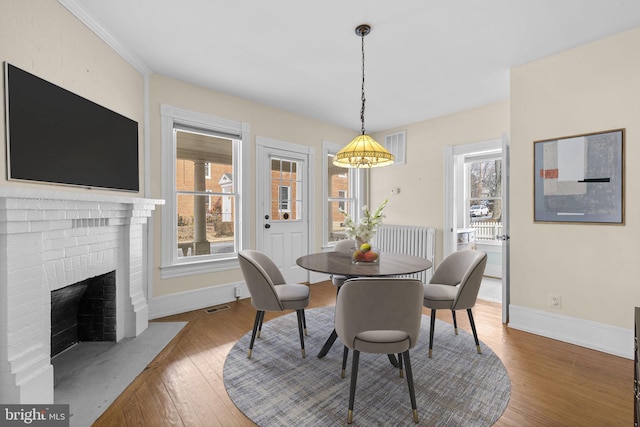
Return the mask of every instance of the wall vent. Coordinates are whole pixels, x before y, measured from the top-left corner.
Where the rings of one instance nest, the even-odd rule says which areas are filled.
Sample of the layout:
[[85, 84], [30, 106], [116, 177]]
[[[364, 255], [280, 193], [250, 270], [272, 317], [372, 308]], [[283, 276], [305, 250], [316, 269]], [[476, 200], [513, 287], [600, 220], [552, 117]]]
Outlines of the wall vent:
[[231, 307], [228, 305], [218, 305], [220, 306], [216, 306], [205, 309], [205, 312], [209, 314], [215, 313], [221, 311], [229, 309]]
[[387, 150], [394, 155], [395, 159], [394, 164], [406, 164], [406, 131], [401, 131], [394, 133], [385, 135], [384, 145]]

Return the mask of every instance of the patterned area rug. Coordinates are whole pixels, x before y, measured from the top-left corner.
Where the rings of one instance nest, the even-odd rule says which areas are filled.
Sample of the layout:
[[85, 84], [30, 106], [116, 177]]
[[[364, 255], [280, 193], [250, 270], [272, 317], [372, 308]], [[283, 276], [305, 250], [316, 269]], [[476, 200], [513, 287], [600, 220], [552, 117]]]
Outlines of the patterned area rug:
[[[305, 338], [306, 358], [301, 357], [295, 312], [267, 322], [263, 325], [261, 337], [256, 339], [251, 360], [247, 355], [251, 332], [242, 337], [231, 350], [224, 364], [224, 384], [231, 399], [246, 416], [260, 426], [330, 426], [346, 424], [352, 351], [348, 361], [346, 378], [340, 378], [343, 345], [338, 338], [326, 357], [319, 360], [316, 356], [333, 328], [334, 307], [326, 307], [306, 310], [308, 334]], [[411, 356], [420, 426], [490, 426], [503, 414], [510, 397], [510, 381], [505, 367], [492, 350], [481, 342], [482, 355], [477, 353], [472, 335], [461, 330], [455, 335], [451, 324], [437, 320], [432, 360], [428, 358], [429, 316], [423, 316], [419, 343], [411, 352]], [[401, 378], [386, 356], [361, 353], [355, 401], [353, 426], [389, 426], [414, 425], [406, 378]]]

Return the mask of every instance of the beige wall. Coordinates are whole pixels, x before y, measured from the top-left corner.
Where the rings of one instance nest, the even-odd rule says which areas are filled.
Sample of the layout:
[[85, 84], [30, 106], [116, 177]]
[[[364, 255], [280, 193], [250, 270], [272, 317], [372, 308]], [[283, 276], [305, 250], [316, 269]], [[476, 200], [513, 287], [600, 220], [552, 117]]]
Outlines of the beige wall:
[[[638, 260], [640, 189], [640, 169], [636, 166], [640, 153], [640, 28], [511, 69], [511, 302], [516, 305], [632, 329], [633, 307], [639, 304], [640, 281], [634, 267]], [[546, 224], [533, 222], [533, 141], [585, 133], [609, 130], [616, 128], [626, 128], [625, 161], [625, 225]], [[559, 310], [549, 308], [547, 302], [548, 293], [561, 294], [563, 307]]]
[[[640, 303], [640, 286], [632, 268], [637, 258], [640, 171], [635, 166], [640, 143], [640, 28], [514, 68], [511, 74], [511, 99], [482, 107], [390, 130], [407, 130], [407, 164], [371, 171], [372, 206], [377, 206], [386, 196], [391, 199], [386, 211], [388, 223], [434, 226], [437, 230], [437, 260], [441, 258], [443, 217], [443, 148], [447, 146], [489, 140], [510, 132], [512, 144], [511, 172], [512, 304], [628, 328], [632, 327], [632, 307]], [[143, 119], [143, 77], [55, 0], [0, 0], [0, 58], [142, 123]], [[533, 140], [626, 127], [626, 223], [622, 226], [547, 224], [533, 223], [532, 210]], [[151, 193], [145, 196], [160, 198], [160, 162], [161, 153], [159, 107], [161, 103], [251, 124], [252, 171], [255, 160], [255, 135], [314, 147], [316, 151], [316, 175], [314, 179], [317, 213], [316, 250], [320, 250], [321, 140], [339, 144], [352, 140], [354, 132], [160, 76], [151, 76], [150, 83]], [[239, 270], [168, 280], [159, 279], [161, 207], [154, 214], [153, 240], [155, 244], [152, 276], [155, 296], [202, 288], [242, 280]], [[548, 293], [560, 294], [563, 299], [563, 308], [556, 312], [546, 306]], [[0, 185], [6, 185], [5, 151], [0, 149]], [[250, 202], [253, 211], [255, 178], [252, 174]], [[390, 196], [391, 188], [401, 188], [400, 195]], [[0, 116], [4, 118], [4, 104], [0, 102]], [[12, 186], [40, 186], [11, 182]], [[255, 234], [253, 213], [250, 236]], [[381, 141], [385, 132], [374, 136]], [[140, 160], [144, 159], [141, 143]]]
[[[255, 144], [256, 136], [313, 147], [315, 151], [315, 176], [312, 180], [316, 197], [315, 234], [316, 250], [321, 251], [321, 210], [320, 199], [322, 192], [322, 140], [338, 144], [353, 139], [355, 132], [235, 97], [182, 82], [158, 75], [154, 75], [150, 77], [151, 177], [151, 198], [161, 198], [161, 158], [160, 105], [164, 104], [229, 120], [247, 123], [251, 126], [250, 144], [251, 148], [251, 163], [249, 179], [251, 193], [249, 197], [251, 214], [251, 246], [255, 248]], [[163, 280], [160, 275], [161, 245], [161, 208], [154, 212], [154, 246], [153, 293], [154, 297], [180, 292], [199, 289], [243, 280], [240, 270], [233, 270], [174, 279]]]
[[[384, 141], [384, 134], [407, 129], [407, 163], [371, 170], [371, 208], [377, 207], [385, 198], [389, 197], [385, 222], [391, 224], [433, 226], [436, 230], [436, 264], [442, 257], [443, 226], [444, 216], [444, 196], [443, 192], [444, 180], [444, 147], [498, 139], [509, 132], [509, 101], [502, 101], [481, 107], [413, 124], [374, 135], [377, 141]], [[400, 192], [396, 195], [391, 194], [392, 188], [399, 188]]]
[[[143, 141], [144, 95], [144, 77], [55, 0], [18, 1], [14, 0], [0, 0], [0, 61], [7, 62], [134, 120], [139, 123], [139, 140]], [[87, 190], [71, 187], [11, 182], [11, 185], [47, 189], [78, 191], [88, 191], [113, 194], [111, 190]], [[7, 185], [6, 170], [6, 152], [3, 148], [0, 152], [0, 185]], [[143, 147], [142, 142], [139, 144], [140, 188], [144, 188]], [[5, 136], [5, 121], [4, 100], [0, 104], [0, 115]], [[136, 193], [126, 192], [130, 196]]]

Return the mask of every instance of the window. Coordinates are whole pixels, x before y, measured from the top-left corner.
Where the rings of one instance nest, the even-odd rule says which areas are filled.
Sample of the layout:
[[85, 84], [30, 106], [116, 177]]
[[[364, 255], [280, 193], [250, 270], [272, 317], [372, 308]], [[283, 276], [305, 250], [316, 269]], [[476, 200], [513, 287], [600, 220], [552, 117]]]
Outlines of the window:
[[[177, 216], [177, 245], [179, 257], [214, 258], [237, 252], [234, 221], [223, 221], [222, 202], [223, 197], [230, 199], [232, 213], [239, 196], [232, 186], [226, 185], [228, 193], [224, 193], [217, 180], [206, 180], [206, 169], [214, 176], [229, 177], [234, 175], [234, 145], [238, 143], [238, 139], [227, 138], [192, 129], [185, 126], [174, 126], [174, 136], [176, 148], [176, 176], [175, 189]], [[232, 214], [228, 219], [234, 218]]]
[[323, 210], [323, 247], [332, 246], [336, 242], [349, 237], [345, 235], [344, 216], [339, 210], [343, 210], [353, 217], [357, 217], [359, 210], [359, 200], [362, 200], [360, 180], [361, 171], [357, 169], [350, 169], [333, 166], [333, 158], [341, 147], [334, 144], [323, 142], [323, 191], [325, 195], [326, 204]]
[[481, 241], [496, 241], [497, 236], [502, 234], [502, 163], [501, 158], [493, 156], [478, 156], [465, 158], [466, 169], [467, 203], [467, 226], [471, 227], [476, 229], [476, 240]]
[[163, 210], [162, 277], [173, 277], [232, 268], [237, 268], [237, 252], [247, 245], [248, 232], [242, 231], [241, 224], [248, 224], [246, 208], [243, 195], [247, 194], [246, 181], [242, 176], [243, 166], [247, 164], [247, 151], [245, 147], [248, 133], [248, 126], [163, 105], [161, 109], [162, 119], [163, 168], [163, 195], [166, 205]]

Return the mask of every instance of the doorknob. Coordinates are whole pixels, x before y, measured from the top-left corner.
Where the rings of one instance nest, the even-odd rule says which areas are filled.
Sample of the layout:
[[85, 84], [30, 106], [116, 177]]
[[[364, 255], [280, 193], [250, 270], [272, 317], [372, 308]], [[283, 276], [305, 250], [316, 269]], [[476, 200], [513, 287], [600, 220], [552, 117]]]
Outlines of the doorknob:
[[265, 219], [268, 220], [270, 218], [268, 214], [266, 216], [265, 214]]
[[272, 226], [270, 224], [266, 224], [263, 226], [267, 229], [268, 229]]
[[510, 238], [510, 236], [506, 235], [499, 235], [501, 236], [496, 236], [500, 239], [504, 241], [509, 240]]

